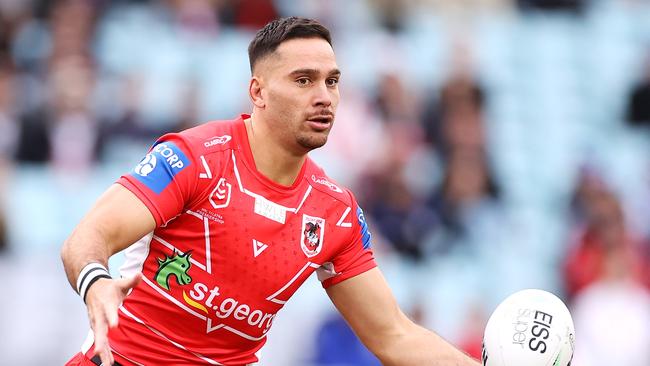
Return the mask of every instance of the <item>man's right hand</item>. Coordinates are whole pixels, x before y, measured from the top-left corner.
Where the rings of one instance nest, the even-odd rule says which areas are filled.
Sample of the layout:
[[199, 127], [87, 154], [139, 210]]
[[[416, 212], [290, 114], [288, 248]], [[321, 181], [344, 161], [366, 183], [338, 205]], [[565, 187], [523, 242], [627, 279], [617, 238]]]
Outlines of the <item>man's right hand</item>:
[[96, 281], [89, 289], [86, 296], [86, 301], [90, 324], [92, 328], [94, 336], [94, 353], [99, 356], [104, 365], [112, 365], [114, 361], [108, 340], [108, 329], [118, 326], [118, 311], [119, 307], [129, 291], [141, 281], [141, 274], [137, 274], [131, 278], [113, 279], [107, 279], [103, 278]]

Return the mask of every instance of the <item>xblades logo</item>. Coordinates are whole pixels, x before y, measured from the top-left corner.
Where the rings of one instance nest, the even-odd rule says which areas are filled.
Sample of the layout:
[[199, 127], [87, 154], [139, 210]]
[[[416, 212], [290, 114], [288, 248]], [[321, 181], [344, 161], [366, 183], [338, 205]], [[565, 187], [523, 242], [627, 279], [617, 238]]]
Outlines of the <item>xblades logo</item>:
[[317, 177], [314, 175], [312, 175], [311, 178], [315, 183], [318, 183], [326, 186], [331, 190], [340, 193], [344, 192], [335, 184], [322, 177]]

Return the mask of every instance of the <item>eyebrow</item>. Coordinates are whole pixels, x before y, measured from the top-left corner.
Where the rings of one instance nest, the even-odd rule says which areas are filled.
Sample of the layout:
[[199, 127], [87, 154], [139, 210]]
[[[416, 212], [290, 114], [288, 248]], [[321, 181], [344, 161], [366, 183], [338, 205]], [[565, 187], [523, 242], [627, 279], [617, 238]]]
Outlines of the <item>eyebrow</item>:
[[[316, 69], [306, 68], [301, 68], [303, 69], [298, 69], [293, 71], [289, 74], [290, 76], [307, 75], [312, 76], [317, 75], [321, 72], [320, 71]], [[342, 72], [338, 69], [334, 69], [327, 73], [328, 76], [340, 76]]]

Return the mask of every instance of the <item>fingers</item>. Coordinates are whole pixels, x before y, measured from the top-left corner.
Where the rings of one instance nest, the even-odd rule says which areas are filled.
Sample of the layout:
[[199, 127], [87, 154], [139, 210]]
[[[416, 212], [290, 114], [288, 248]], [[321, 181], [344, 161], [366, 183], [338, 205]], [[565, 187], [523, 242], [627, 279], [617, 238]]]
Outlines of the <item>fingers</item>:
[[94, 336], [95, 345], [94, 350], [95, 354], [99, 356], [101, 360], [104, 365], [113, 365], [113, 357], [111, 353], [109, 344], [108, 339], [108, 326], [105, 315], [101, 310], [98, 314], [91, 315], [92, 321], [92, 325]]
[[106, 318], [108, 322], [108, 326], [111, 328], [115, 328], [118, 324], [118, 309], [115, 307], [111, 307], [110, 309], [106, 309]]
[[115, 281], [116, 287], [121, 293], [122, 297], [115, 306], [112, 306], [106, 309], [106, 315], [108, 322], [109, 327], [113, 328], [118, 325], [118, 313], [119, 303], [128, 292], [140, 282], [142, 278], [140, 272], [132, 277], [120, 279]]
[[128, 293], [129, 290], [138, 285], [141, 280], [142, 280], [142, 276], [141, 273], [137, 273], [137, 274], [129, 278], [126, 278], [119, 280], [119, 286], [124, 294]]
[[124, 297], [122, 294], [118, 281], [110, 279], [101, 279], [89, 289], [87, 297], [87, 304], [90, 314], [96, 316], [98, 320], [103, 320], [105, 326], [113, 328], [117, 326], [118, 320], [118, 309]]
[[110, 350], [108, 338], [108, 329], [118, 326], [118, 310], [121, 302], [128, 292], [142, 280], [141, 273], [132, 277], [117, 280], [103, 279], [98, 280], [89, 290], [87, 296], [87, 304], [95, 341], [94, 353], [99, 356], [104, 365], [112, 365], [114, 360]]

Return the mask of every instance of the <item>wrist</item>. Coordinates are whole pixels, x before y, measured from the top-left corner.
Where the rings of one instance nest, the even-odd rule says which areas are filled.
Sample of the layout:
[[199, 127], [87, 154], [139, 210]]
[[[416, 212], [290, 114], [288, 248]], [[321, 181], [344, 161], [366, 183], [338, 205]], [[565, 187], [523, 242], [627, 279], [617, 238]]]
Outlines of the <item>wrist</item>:
[[103, 278], [110, 279], [112, 278], [109, 273], [107, 269], [101, 264], [96, 262], [92, 262], [83, 267], [78, 276], [77, 281], [76, 288], [78, 293], [82, 298], [85, 304], [86, 300], [86, 296], [91, 286], [98, 280]]

